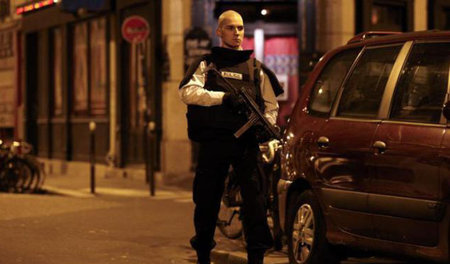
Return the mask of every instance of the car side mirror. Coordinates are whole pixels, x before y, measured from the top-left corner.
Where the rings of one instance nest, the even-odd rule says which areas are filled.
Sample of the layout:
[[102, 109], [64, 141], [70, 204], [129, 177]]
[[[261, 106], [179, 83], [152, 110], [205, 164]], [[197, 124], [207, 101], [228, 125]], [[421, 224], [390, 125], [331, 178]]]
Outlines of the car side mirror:
[[446, 119], [450, 121], [450, 101], [447, 101], [444, 105], [443, 110], [443, 114]]

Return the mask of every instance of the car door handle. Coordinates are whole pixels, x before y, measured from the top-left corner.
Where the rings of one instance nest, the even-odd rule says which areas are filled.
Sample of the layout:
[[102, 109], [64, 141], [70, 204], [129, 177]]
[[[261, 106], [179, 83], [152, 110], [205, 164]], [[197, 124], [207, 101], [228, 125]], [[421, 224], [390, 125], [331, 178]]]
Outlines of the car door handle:
[[323, 136], [319, 137], [317, 141], [317, 146], [318, 144], [319, 148], [324, 149], [328, 147], [329, 145], [329, 139], [327, 137]]
[[378, 150], [377, 152], [380, 154], [383, 154], [385, 151], [387, 147], [385, 142], [381, 141], [375, 141], [373, 145], [374, 148]]

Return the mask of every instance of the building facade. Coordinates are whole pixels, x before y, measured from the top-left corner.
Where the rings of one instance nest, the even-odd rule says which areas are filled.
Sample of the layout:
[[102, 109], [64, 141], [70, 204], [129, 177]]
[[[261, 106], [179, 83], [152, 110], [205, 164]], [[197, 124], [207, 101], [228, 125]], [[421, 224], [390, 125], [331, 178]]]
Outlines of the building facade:
[[[159, 144], [161, 136], [161, 85], [159, 61], [161, 32], [160, 1], [65, 1], [27, 1], [15, 7], [22, 15], [22, 37], [23, 53], [22, 88], [25, 102], [23, 137], [35, 146], [35, 153], [41, 158], [71, 161], [89, 161], [90, 132], [88, 123], [95, 122], [95, 145], [96, 161], [119, 167], [144, 163], [144, 142], [155, 150], [152, 154], [154, 159], [159, 159]], [[150, 143], [144, 133], [151, 122], [153, 136]], [[138, 42], [132, 37], [137, 34], [143, 34], [147, 36]], [[143, 21], [145, 28], [132, 24], [136, 21]], [[126, 33], [131, 36], [131, 40], [125, 38]], [[128, 19], [128, 25], [122, 29]]]
[[[254, 49], [254, 55], [275, 71], [287, 91], [279, 100], [281, 108], [278, 122], [282, 126], [288, 121], [290, 113], [308, 73], [323, 53], [345, 43], [357, 33], [370, 30], [405, 31], [435, 29], [450, 29], [450, 4], [444, 0], [256, 0], [105, 0], [85, 1], [63, 0], [30, 0], [10, 1], [0, 0], [0, 137], [24, 138], [34, 145], [36, 154], [46, 162], [88, 164], [90, 139], [89, 122], [95, 122], [95, 152], [97, 163], [116, 168], [143, 168], [147, 160], [167, 183], [178, 178], [191, 177], [195, 161], [195, 148], [187, 138], [186, 107], [179, 99], [178, 86], [184, 74], [188, 60], [220, 43], [215, 35], [216, 19], [223, 10], [232, 9], [242, 13], [246, 27], [244, 48]], [[53, 168], [59, 174], [64, 169]]]
[[20, 42], [20, 23], [19, 16], [15, 15], [15, 10], [11, 0], [1, 0], [0, 3], [0, 138], [8, 140], [17, 138], [20, 127], [21, 112], [19, 106], [21, 106], [21, 94], [18, 88], [20, 85], [20, 53], [21, 49]]

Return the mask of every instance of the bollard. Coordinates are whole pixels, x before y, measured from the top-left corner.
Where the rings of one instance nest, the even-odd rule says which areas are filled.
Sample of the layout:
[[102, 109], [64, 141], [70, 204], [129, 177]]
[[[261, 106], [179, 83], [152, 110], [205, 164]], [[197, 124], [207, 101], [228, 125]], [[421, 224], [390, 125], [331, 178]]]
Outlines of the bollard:
[[152, 158], [154, 159], [154, 149], [153, 151], [154, 144], [154, 140], [153, 135], [155, 128], [155, 122], [151, 121], [152, 122], [148, 122], [147, 127], [146, 136], [148, 145], [147, 146], [146, 168], [146, 179], [148, 180], [149, 186], [150, 195], [155, 197], [155, 187], [154, 168]]
[[89, 123], [90, 137], [90, 149], [89, 153], [90, 157], [90, 189], [92, 194], [95, 194], [95, 136], [96, 124], [93, 120]]

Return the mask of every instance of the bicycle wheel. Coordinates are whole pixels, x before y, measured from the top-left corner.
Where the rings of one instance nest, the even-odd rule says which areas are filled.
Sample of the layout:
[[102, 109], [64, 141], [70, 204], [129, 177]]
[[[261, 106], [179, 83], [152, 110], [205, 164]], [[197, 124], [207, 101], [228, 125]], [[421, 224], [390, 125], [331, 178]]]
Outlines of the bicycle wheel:
[[16, 174], [18, 174], [18, 180], [15, 185], [15, 191], [18, 192], [23, 192], [27, 191], [27, 184], [33, 177], [33, 173], [31, 167], [22, 159], [17, 159], [16, 162]]
[[16, 157], [14, 157], [5, 161], [2, 165], [0, 172], [0, 179], [2, 179], [2, 189], [9, 192], [23, 192], [25, 184], [31, 176], [31, 170], [24, 161]]
[[221, 204], [216, 225], [220, 231], [223, 235], [230, 239], [236, 239], [242, 236], [243, 225], [242, 225], [240, 208], [241, 200], [239, 189], [236, 183], [234, 182], [235, 176], [233, 171], [230, 172], [226, 179], [225, 184], [225, 190], [221, 200]]
[[221, 207], [219, 213], [217, 222], [217, 226], [223, 235], [230, 239], [237, 239], [242, 236], [242, 231], [243, 229], [242, 222], [240, 218], [240, 207], [229, 207], [223, 202], [221, 202]]
[[31, 175], [26, 184], [24, 189], [27, 191], [31, 192], [35, 192], [39, 191], [43, 183], [45, 176], [44, 172], [41, 168], [39, 163], [36, 158], [30, 155], [25, 155], [23, 159], [24, 162], [26, 163], [30, 170]]

